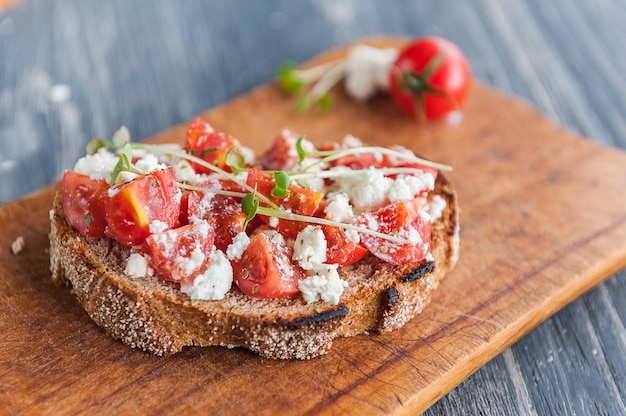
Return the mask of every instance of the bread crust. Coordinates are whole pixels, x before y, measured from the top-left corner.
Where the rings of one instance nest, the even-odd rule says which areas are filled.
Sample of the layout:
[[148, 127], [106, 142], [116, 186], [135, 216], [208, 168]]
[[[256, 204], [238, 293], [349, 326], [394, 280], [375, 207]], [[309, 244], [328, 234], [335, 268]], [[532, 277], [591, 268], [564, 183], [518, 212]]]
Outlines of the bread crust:
[[70, 286], [77, 300], [93, 320], [111, 336], [133, 347], [159, 355], [176, 353], [186, 346], [213, 346], [244, 347], [266, 358], [279, 359], [309, 359], [328, 353], [335, 338], [352, 336], [370, 331], [387, 332], [400, 328], [423, 309], [441, 280], [456, 264], [459, 253], [459, 212], [455, 191], [442, 174], [437, 177], [434, 191], [430, 195], [439, 195], [448, 203], [440, 218], [433, 225], [431, 243], [432, 261], [399, 266], [386, 263], [369, 254], [356, 264], [339, 269], [340, 277], [349, 283], [337, 306], [320, 301], [308, 305], [299, 293], [288, 297], [272, 299], [252, 298], [244, 294], [234, 285], [222, 301], [193, 301], [179, 290], [176, 284], [149, 277], [135, 279], [124, 275], [124, 269], [130, 250], [108, 238], [87, 238], [68, 223], [63, 212], [61, 191], [56, 196], [51, 217], [50, 252], [52, 278], [56, 283]]

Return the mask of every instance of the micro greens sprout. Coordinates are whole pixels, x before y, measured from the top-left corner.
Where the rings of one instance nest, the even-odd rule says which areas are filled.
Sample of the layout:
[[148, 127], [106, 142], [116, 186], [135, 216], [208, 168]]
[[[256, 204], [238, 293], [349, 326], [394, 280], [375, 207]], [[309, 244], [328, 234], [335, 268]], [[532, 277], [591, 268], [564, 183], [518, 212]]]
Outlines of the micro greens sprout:
[[316, 166], [336, 160], [346, 156], [372, 153], [383, 154], [412, 162], [446, 171], [451, 171], [452, 167], [420, 158], [411, 153], [402, 152], [387, 148], [375, 146], [370, 146], [358, 147], [329, 151], [320, 151], [308, 152], [300, 146], [298, 151], [299, 157], [321, 156], [323, 157], [302, 168], [301, 171], [304, 172]]
[[282, 171], [274, 171], [274, 176], [276, 185], [271, 192], [271, 196], [277, 198], [282, 198], [287, 196], [291, 192], [287, 189], [290, 183], [290, 177], [286, 172]]
[[242, 202], [242, 209], [247, 215], [242, 228], [243, 228], [244, 232], [249, 222], [256, 216], [259, 209], [259, 203], [256, 197], [256, 188], [252, 194], [248, 194], [243, 197]]
[[[291, 179], [297, 181], [304, 179], [315, 178], [327, 179], [331, 178], [342, 177], [357, 175], [369, 172], [373, 169], [369, 168], [361, 169], [351, 169], [347, 168], [345, 169], [336, 169], [317, 172], [312, 172], [292, 173], [290, 176]], [[386, 175], [409, 174], [414, 175], [424, 173], [424, 170], [419, 168], [403, 167], [390, 167], [386, 168], [377, 168], [376, 171]]]
[[[313, 104], [317, 105], [320, 109], [325, 110], [330, 108], [332, 101], [329, 91], [335, 85], [344, 77], [346, 69], [345, 61], [341, 59], [307, 69], [298, 69], [293, 62], [285, 62], [279, 66], [276, 75], [282, 89], [288, 94], [301, 93], [295, 105], [296, 111], [303, 111], [309, 108]], [[307, 93], [303, 91], [305, 87], [310, 84], [314, 84]]]

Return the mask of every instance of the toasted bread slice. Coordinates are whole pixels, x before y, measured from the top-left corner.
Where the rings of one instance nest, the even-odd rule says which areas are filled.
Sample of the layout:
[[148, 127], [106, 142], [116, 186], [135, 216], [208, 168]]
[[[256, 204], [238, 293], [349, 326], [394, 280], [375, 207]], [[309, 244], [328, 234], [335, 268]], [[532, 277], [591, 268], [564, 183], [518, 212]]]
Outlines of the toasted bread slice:
[[253, 351], [264, 357], [275, 359], [308, 359], [327, 353], [336, 337], [352, 336], [370, 331], [387, 332], [401, 327], [423, 309], [445, 274], [453, 268], [458, 258], [459, 242], [458, 209], [455, 192], [444, 176], [439, 174], [432, 195], [437, 194], [446, 200], [447, 205], [440, 218], [433, 224], [431, 250], [432, 258], [419, 263], [399, 266], [386, 263], [369, 254], [356, 264], [339, 269], [340, 277], [349, 283], [337, 306], [320, 301], [308, 305], [300, 294], [282, 298], [268, 299], [252, 298], [244, 294], [234, 285], [223, 300], [215, 301], [193, 301], [174, 284], [160, 280], [156, 277], [130, 278], [123, 273], [130, 250], [108, 238], [86, 238], [69, 224], [63, 213], [61, 192], [56, 196], [51, 217], [50, 248], [52, 279], [58, 283], [70, 285], [77, 299], [92, 319], [110, 335], [131, 346], [159, 355], [176, 353], [186, 346], [239, 346]]

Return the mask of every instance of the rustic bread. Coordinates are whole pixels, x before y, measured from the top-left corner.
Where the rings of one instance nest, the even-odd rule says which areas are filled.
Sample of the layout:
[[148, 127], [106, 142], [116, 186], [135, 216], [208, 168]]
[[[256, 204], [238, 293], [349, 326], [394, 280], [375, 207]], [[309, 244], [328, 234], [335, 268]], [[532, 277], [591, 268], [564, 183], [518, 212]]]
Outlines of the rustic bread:
[[458, 258], [459, 242], [458, 209], [455, 192], [444, 176], [439, 174], [432, 195], [438, 194], [448, 203], [440, 219], [433, 224], [431, 251], [434, 260], [400, 266], [388, 264], [369, 254], [356, 264], [340, 269], [340, 277], [350, 283], [337, 306], [322, 301], [307, 304], [300, 294], [274, 299], [256, 299], [244, 294], [234, 285], [222, 301], [192, 301], [173, 284], [151, 277], [136, 279], [126, 276], [124, 270], [129, 249], [108, 238], [85, 238], [68, 223], [63, 213], [61, 193], [57, 194], [51, 215], [50, 249], [52, 277], [54, 281], [71, 286], [74, 294], [91, 318], [111, 336], [131, 346], [160, 355], [179, 352], [184, 346], [239, 346], [253, 351], [264, 357], [276, 359], [309, 359], [326, 353], [335, 338], [352, 336], [370, 331], [386, 332], [399, 328], [421, 311], [446, 273], [453, 268]]

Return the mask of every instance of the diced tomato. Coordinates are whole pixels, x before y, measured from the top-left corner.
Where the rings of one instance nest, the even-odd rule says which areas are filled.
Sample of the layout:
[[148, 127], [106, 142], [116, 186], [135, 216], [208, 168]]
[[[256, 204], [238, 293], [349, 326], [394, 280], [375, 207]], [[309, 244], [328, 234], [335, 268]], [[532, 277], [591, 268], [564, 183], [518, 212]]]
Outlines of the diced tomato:
[[215, 231], [215, 246], [224, 252], [232, 242], [234, 237], [243, 230], [243, 225], [246, 219], [246, 215], [242, 208], [241, 200], [222, 195], [217, 195], [205, 194], [198, 192], [189, 195], [189, 203], [188, 214], [190, 218], [196, 217], [211, 222]]
[[106, 181], [102, 180], [95, 180], [86, 175], [77, 173], [70, 171], [65, 171], [62, 182], [63, 206], [64, 212], [68, 221], [84, 235], [90, 237], [101, 237], [105, 235], [105, 231], [106, 223], [104, 213], [100, 204], [100, 200], [103, 194], [105, 194], [109, 187]]
[[299, 156], [296, 150], [296, 142], [300, 136], [291, 130], [284, 129], [277, 135], [269, 148], [259, 157], [257, 161], [261, 168], [267, 170], [277, 170], [292, 171], [297, 167], [299, 160]]
[[179, 218], [180, 198], [175, 176], [172, 167], [144, 175], [125, 183], [113, 186], [103, 197], [103, 207], [107, 226], [106, 233], [120, 243], [128, 246], [141, 245], [150, 233], [149, 226], [155, 220], [163, 221], [169, 229], [176, 224]]
[[331, 264], [336, 264], [340, 267], [346, 266], [354, 263], [360, 260], [367, 254], [368, 250], [366, 247], [359, 243], [352, 242], [347, 238], [344, 230], [338, 227], [323, 225], [322, 229], [325, 235], [327, 243], [327, 256], [326, 263]]
[[[316, 212], [323, 198], [324, 194], [295, 184], [288, 185], [289, 194], [282, 198], [277, 198], [271, 197], [271, 193], [276, 184], [273, 175], [253, 169], [249, 169], [247, 179], [247, 184], [256, 188], [258, 193], [265, 195], [275, 203], [291, 213], [308, 216], [313, 216]], [[300, 231], [306, 227], [307, 222], [278, 219], [278, 225], [274, 228], [287, 238], [295, 238]], [[259, 215], [264, 222], [269, 223], [269, 217]]]
[[429, 220], [420, 215], [420, 211], [424, 212], [428, 206], [426, 198], [420, 197], [408, 201], [396, 202], [385, 206], [374, 212], [363, 213], [356, 217], [354, 221], [356, 225], [371, 228], [372, 223], [375, 227], [375, 231], [407, 240], [414, 240], [409, 244], [401, 244], [360, 232], [361, 241], [368, 249], [373, 254], [384, 261], [395, 264], [415, 263], [423, 260], [428, 251], [430, 245], [431, 225]]
[[238, 287], [246, 294], [252, 297], [265, 298], [272, 298], [286, 296], [298, 292], [298, 280], [305, 277], [304, 272], [301, 268], [291, 262], [292, 249], [273, 241], [266, 233], [259, 233], [252, 240], [245, 250], [240, 261], [233, 263], [233, 278]]
[[[230, 149], [240, 144], [238, 140], [231, 136], [221, 132], [217, 132], [212, 126], [197, 117], [190, 125], [187, 131], [185, 141], [185, 148], [188, 153], [216, 166], [225, 170], [230, 171], [226, 164], [226, 157]], [[195, 162], [190, 162], [197, 173], [211, 173], [211, 170]]]
[[206, 222], [198, 222], [162, 232], [149, 235], [146, 239], [142, 249], [150, 258], [150, 264], [160, 278], [171, 281], [191, 284], [196, 276], [204, 271], [208, 265], [209, 257], [213, 249], [214, 233], [212, 226]]

